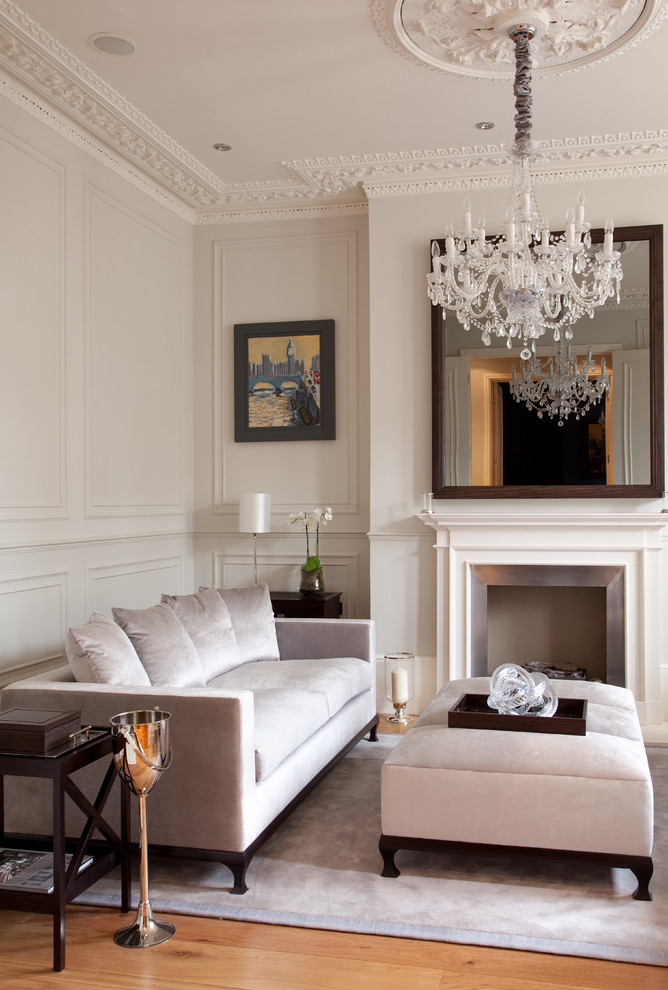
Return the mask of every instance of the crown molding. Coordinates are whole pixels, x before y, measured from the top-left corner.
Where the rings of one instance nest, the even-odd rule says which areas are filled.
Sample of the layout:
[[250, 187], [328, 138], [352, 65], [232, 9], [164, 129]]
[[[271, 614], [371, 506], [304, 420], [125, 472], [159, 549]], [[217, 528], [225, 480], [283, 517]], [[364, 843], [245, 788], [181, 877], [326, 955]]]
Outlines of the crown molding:
[[360, 202], [316, 205], [270, 206], [263, 209], [245, 209], [212, 211], [195, 215], [193, 222], [196, 226], [201, 225], [227, 224], [328, 217], [335, 216], [368, 215], [368, 204], [365, 200]]
[[[635, 178], [668, 174], [668, 130], [538, 142], [532, 172], [536, 184], [558, 184], [619, 178]], [[415, 153], [410, 161], [402, 157], [399, 179], [387, 174], [370, 176], [363, 181], [364, 192], [369, 199], [474, 189], [506, 187], [511, 180], [513, 157], [498, 145], [486, 149], [472, 148], [446, 152]]]

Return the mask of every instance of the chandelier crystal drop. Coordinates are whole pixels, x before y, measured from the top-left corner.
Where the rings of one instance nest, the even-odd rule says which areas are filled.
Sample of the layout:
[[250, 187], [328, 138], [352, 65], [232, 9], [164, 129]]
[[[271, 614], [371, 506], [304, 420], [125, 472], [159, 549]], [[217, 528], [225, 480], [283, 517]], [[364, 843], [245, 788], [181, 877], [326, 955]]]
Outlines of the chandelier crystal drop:
[[560, 427], [572, 413], [577, 420], [602, 398], [610, 387], [610, 379], [606, 372], [606, 360], [601, 358], [601, 374], [594, 378], [595, 367], [590, 348], [586, 359], [578, 369], [577, 357], [571, 355], [570, 343], [560, 339], [556, 345], [554, 358], [550, 357], [545, 367], [533, 353], [522, 365], [521, 377], [517, 378], [515, 366], [513, 366], [513, 378], [509, 386], [512, 397], [519, 403], [525, 405], [527, 409], [536, 411], [540, 419], [545, 414], [551, 419], [558, 417]]
[[531, 171], [531, 68], [530, 41], [537, 29], [530, 24], [514, 25], [508, 32], [515, 45], [515, 131], [513, 185], [503, 233], [487, 238], [484, 218], [474, 227], [469, 200], [464, 203], [463, 228], [455, 233], [449, 224], [445, 236], [445, 254], [441, 253], [437, 240], [432, 242], [432, 272], [427, 276], [429, 297], [435, 306], [453, 310], [466, 331], [473, 327], [481, 332], [483, 344], [489, 345], [493, 336], [505, 338], [509, 349], [515, 340], [523, 344], [522, 359], [527, 360], [535, 350], [535, 341], [549, 330], [556, 341], [573, 338], [572, 325], [616, 295], [619, 303], [619, 285], [622, 275], [619, 251], [614, 250], [612, 220], [607, 219], [603, 247], [592, 249], [590, 226], [584, 219], [584, 194], [579, 195], [576, 208], [567, 214], [565, 232], [553, 234], [537, 208]]

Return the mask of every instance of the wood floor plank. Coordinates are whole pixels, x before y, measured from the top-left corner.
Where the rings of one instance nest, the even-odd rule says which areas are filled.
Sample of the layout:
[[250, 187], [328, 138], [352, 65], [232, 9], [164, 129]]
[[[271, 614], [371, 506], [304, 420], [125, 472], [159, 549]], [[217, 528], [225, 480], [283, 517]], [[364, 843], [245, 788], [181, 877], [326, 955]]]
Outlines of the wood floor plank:
[[372, 936], [192, 917], [168, 916], [177, 929], [171, 941], [147, 950], [126, 950], [113, 943], [113, 933], [131, 917], [109, 909], [70, 906], [67, 912], [66, 975], [52, 973], [51, 916], [0, 911], [0, 969], [2, 990], [52, 990], [56, 988], [115, 990], [122, 985], [138, 990], [160, 986], [160, 990], [211, 990], [380, 990], [534, 990], [667, 990], [668, 969], [535, 953], [378, 936]]

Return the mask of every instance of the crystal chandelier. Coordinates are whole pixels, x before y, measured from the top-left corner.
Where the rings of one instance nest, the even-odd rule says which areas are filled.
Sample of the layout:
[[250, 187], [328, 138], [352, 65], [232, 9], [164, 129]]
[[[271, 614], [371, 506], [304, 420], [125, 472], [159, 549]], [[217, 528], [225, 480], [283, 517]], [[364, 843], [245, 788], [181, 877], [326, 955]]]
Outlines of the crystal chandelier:
[[527, 361], [535, 350], [535, 341], [550, 329], [555, 341], [572, 338], [572, 325], [616, 294], [619, 303], [619, 284], [622, 274], [619, 251], [614, 250], [612, 220], [606, 222], [603, 248], [592, 252], [590, 226], [584, 219], [584, 195], [578, 197], [576, 209], [568, 211], [565, 232], [551, 233], [536, 204], [530, 167], [531, 146], [531, 59], [529, 43], [537, 31], [532, 24], [515, 24], [507, 31], [515, 45], [515, 128], [513, 185], [503, 233], [487, 239], [484, 218], [474, 228], [469, 200], [464, 203], [463, 229], [454, 234], [451, 224], [446, 230], [444, 256], [435, 240], [432, 245], [432, 272], [427, 276], [429, 296], [434, 305], [453, 310], [466, 331], [473, 327], [481, 332], [483, 344], [490, 345], [492, 335], [506, 339], [509, 349], [515, 339], [522, 342], [521, 358]]
[[540, 419], [545, 414], [551, 419], [558, 415], [560, 427], [572, 413], [577, 420], [602, 398], [610, 386], [610, 380], [606, 373], [605, 357], [601, 359], [601, 374], [597, 377], [591, 377], [596, 368], [590, 350], [582, 366], [578, 368], [577, 358], [571, 355], [570, 344], [562, 339], [556, 343], [554, 360], [550, 356], [546, 368], [532, 352], [528, 360], [523, 361], [521, 377], [517, 376], [513, 365], [513, 378], [509, 386], [512, 397], [519, 403], [536, 411]]

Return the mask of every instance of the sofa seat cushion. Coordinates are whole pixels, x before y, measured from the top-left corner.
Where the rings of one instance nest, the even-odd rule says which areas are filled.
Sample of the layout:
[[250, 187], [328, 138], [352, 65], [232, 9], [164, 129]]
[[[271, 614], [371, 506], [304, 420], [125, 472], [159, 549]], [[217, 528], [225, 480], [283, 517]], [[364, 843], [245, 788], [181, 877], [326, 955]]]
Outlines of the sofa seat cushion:
[[372, 669], [370, 664], [357, 658], [343, 658], [317, 660], [297, 659], [274, 662], [261, 662], [243, 665], [216, 678], [211, 684], [229, 689], [246, 689], [254, 692], [260, 689], [284, 689], [290, 691], [302, 690], [321, 694], [326, 698], [327, 714], [330, 718], [339, 711], [348, 700], [371, 688]]
[[371, 689], [372, 665], [357, 658], [338, 658], [323, 660], [304, 660], [268, 661], [242, 665], [216, 678], [209, 686], [230, 690], [248, 689], [254, 694], [256, 780], [261, 780], [268, 776], [277, 766], [317, 731], [351, 699]]
[[313, 736], [329, 720], [325, 695], [315, 692], [291, 688], [287, 689], [270, 688], [254, 690], [255, 736], [255, 762], [256, 780], [260, 781], [269, 776], [279, 764]]

